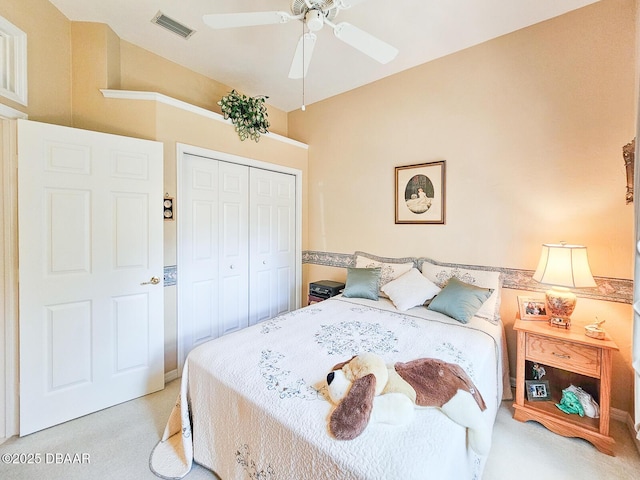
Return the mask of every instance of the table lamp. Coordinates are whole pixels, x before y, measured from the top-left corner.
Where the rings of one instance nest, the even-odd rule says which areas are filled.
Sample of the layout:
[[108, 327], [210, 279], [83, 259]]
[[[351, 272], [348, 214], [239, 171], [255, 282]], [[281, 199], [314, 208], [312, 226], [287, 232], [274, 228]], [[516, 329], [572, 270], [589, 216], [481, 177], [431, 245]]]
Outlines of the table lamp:
[[532, 278], [540, 283], [552, 285], [552, 288], [545, 292], [546, 305], [550, 325], [559, 327], [570, 328], [570, 317], [574, 310], [577, 300], [576, 296], [569, 288], [595, 287], [596, 285], [589, 267], [586, 247], [581, 245], [570, 245], [563, 242], [559, 244], [543, 244], [539, 263]]

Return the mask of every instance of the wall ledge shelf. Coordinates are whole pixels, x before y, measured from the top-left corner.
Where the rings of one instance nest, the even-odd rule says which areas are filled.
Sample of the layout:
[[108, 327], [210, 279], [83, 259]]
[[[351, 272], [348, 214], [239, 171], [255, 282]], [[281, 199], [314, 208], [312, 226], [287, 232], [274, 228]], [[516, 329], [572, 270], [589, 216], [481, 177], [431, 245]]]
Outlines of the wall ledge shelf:
[[[157, 92], [108, 89], [99, 89], [105, 98], [115, 99], [132, 100], [153, 101], [164, 104], [190, 112], [207, 118], [225, 123], [232, 126], [231, 120], [225, 120], [223, 116], [217, 113]], [[308, 150], [308, 145], [281, 135], [270, 132], [262, 136], [285, 143], [304, 149]]]
[[23, 112], [13, 108], [7, 105], [0, 103], [0, 118], [13, 119], [27, 119], [28, 115]]

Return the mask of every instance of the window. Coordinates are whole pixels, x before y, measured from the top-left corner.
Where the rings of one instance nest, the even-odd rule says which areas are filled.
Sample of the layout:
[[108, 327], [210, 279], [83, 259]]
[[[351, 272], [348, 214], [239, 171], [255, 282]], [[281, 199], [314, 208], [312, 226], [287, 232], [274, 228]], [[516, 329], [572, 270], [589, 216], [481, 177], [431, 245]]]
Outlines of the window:
[[11, 100], [27, 106], [27, 39], [26, 34], [2, 17], [0, 17], [0, 95]]

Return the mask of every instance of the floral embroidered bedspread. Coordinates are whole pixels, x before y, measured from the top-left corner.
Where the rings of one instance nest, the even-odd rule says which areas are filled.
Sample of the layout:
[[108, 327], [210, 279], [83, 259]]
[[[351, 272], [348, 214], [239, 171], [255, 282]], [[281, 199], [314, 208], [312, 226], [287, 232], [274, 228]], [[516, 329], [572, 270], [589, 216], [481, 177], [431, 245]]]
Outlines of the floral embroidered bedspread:
[[327, 374], [334, 365], [365, 351], [377, 353], [390, 363], [428, 357], [459, 364], [470, 376], [484, 397], [487, 409], [483, 414], [489, 424], [493, 425], [503, 390], [503, 327], [475, 318], [466, 326], [441, 314], [419, 307], [400, 313], [385, 299], [375, 301], [335, 297], [329, 300], [294, 311], [199, 346], [188, 355], [182, 377], [181, 392], [167, 424], [163, 438], [152, 452], [150, 465], [154, 473], [165, 478], [180, 478], [188, 473], [194, 461], [210, 469], [223, 480], [244, 479], [390, 479], [480, 479], [486, 459], [468, 448], [465, 430], [437, 409], [419, 409], [409, 425], [370, 424], [359, 438], [347, 441], [333, 439], [328, 430], [328, 419], [333, 407], [325, 395]]

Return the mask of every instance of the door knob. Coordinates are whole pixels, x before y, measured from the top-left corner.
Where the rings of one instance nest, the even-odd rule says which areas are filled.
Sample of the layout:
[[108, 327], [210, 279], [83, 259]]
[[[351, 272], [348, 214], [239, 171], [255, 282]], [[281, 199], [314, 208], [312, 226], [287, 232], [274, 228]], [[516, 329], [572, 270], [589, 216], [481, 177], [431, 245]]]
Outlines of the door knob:
[[143, 282], [139, 285], [145, 285], [149, 284], [156, 285], [160, 283], [160, 279], [158, 277], [154, 276], [152, 276], [150, 280], [145, 282]]

